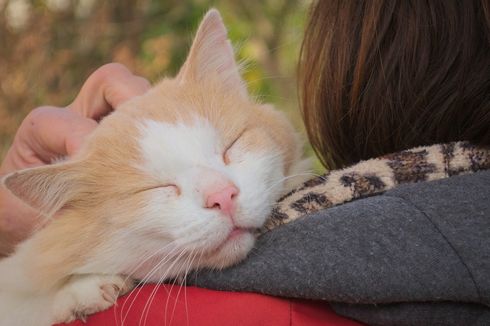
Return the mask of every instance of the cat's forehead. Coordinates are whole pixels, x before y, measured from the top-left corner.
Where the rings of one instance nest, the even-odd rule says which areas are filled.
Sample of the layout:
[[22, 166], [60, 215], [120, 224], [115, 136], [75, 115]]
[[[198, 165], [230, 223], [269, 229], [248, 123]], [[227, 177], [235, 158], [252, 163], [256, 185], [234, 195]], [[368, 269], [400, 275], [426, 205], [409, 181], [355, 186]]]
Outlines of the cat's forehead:
[[180, 85], [177, 81], [171, 79], [162, 81], [145, 94], [126, 103], [121, 109], [125, 111], [137, 119], [147, 119], [165, 122], [175, 124], [183, 122], [191, 124], [195, 122], [197, 116], [209, 122], [217, 129], [224, 133], [229, 129], [237, 128], [236, 125], [241, 125], [246, 124], [253, 114], [254, 104], [233, 92], [229, 91], [223, 89], [222, 85], [209, 81], [208, 83], [198, 84], [189, 83], [185, 85]]
[[203, 165], [211, 166], [216, 165], [217, 158], [222, 149], [224, 141], [214, 126], [208, 120], [195, 116], [193, 120], [171, 123], [147, 119], [140, 122], [138, 127], [139, 131], [138, 145], [144, 169], [152, 174], [159, 174], [163, 172], [175, 172], [188, 166]]
[[278, 146], [288, 160], [292, 154], [287, 151], [294, 146], [289, 127], [281, 117], [266, 107], [257, 105], [231, 92], [224, 91], [221, 86], [211, 83], [183, 87], [172, 80], [161, 82], [145, 94], [123, 104], [112, 116], [108, 117], [102, 132], [108, 140], [104, 142], [98, 142], [97, 147], [104, 157], [121, 157], [141, 161], [144, 156], [147, 161], [152, 157], [160, 166], [172, 164], [179, 166], [181, 162], [197, 162], [196, 160], [214, 156], [217, 152], [222, 154], [224, 149], [246, 130], [247, 140], [243, 146], [248, 150], [263, 150]]

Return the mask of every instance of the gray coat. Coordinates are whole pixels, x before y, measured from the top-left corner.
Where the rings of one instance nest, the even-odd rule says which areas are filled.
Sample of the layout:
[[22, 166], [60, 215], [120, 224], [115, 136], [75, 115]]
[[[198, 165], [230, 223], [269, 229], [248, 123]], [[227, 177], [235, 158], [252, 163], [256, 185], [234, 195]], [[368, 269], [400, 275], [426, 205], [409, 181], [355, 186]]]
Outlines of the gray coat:
[[234, 267], [221, 271], [201, 271], [189, 277], [189, 281], [198, 286], [221, 290], [258, 292], [277, 296], [328, 300], [336, 312], [371, 325], [490, 325], [490, 170], [436, 181], [403, 185], [382, 194], [323, 210], [262, 235], [246, 261]]

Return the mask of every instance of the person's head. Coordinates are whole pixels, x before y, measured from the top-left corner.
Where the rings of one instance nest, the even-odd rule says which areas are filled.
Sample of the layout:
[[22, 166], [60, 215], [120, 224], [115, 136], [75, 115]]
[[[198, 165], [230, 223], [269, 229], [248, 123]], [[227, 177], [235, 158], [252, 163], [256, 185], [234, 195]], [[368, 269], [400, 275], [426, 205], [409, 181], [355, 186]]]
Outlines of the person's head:
[[490, 145], [490, 3], [485, 0], [460, 1], [456, 0], [382, 0], [370, 1], [348, 0], [319, 0], [312, 6], [301, 54], [300, 71], [300, 91], [302, 112], [310, 141], [323, 163], [329, 168], [337, 168], [365, 159], [416, 146], [460, 140], [468, 140], [477, 144]]

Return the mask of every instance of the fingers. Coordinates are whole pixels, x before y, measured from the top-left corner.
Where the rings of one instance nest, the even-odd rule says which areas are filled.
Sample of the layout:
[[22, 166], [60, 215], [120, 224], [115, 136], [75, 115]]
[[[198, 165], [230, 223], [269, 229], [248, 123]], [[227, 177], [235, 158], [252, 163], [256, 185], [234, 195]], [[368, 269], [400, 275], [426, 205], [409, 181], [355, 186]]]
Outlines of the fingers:
[[64, 156], [74, 154], [79, 148], [88, 134], [90, 134], [97, 126], [96, 121], [81, 116], [69, 110], [46, 106], [37, 108], [30, 113], [23, 122], [17, 134], [14, 145], [24, 152], [19, 153], [21, 157], [28, 161], [39, 159], [44, 163], [49, 163], [54, 159]]
[[115, 63], [111, 63], [103, 66], [98, 69], [92, 74], [89, 77], [82, 87], [80, 92], [72, 104], [68, 106], [69, 109], [85, 117], [97, 120], [106, 115], [122, 103], [135, 96], [141, 95], [147, 91], [150, 87], [150, 83], [144, 78], [134, 75], [123, 65]]
[[45, 106], [33, 110], [23, 122], [18, 130], [13, 144], [0, 168], [0, 172], [9, 171], [50, 163], [60, 156], [73, 155], [80, 147], [87, 135], [93, 131], [97, 125], [96, 121], [130, 98], [144, 94], [151, 86], [146, 79], [133, 75], [124, 65], [112, 63], [99, 68], [88, 78], [74, 102], [65, 109]]

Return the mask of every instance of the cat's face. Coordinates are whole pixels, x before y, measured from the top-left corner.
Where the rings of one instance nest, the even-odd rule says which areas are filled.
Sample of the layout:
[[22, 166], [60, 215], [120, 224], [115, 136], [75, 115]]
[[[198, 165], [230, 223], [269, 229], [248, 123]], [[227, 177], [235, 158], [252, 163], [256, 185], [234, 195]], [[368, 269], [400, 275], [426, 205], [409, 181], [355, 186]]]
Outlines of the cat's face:
[[[292, 128], [284, 118], [270, 107], [254, 103], [249, 97], [239, 74], [225, 30], [218, 13], [212, 11], [206, 15], [200, 27], [188, 58], [176, 79], [165, 79], [145, 94], [125, 103], [103, 121], [73, 161], [19, 173], [6, 179], [6, 185], [17, 195], [33, 206], [50, 214], [62, 207], [59, 219], [70, 218], [80, 225], [80, 230], [96, 230], [93, 242], [93, 259], [121, 265], [123, 270], [133, 266], [135, 277], [143, 277], [151, 266], [146, 266], [143, 260], [149, 257], [148, 252], [155, 254], [156, 261], [174, 255], [176, 273], [184, 260], [191, 267], [224, 267], [243, 259], [254, 245], [254, 231], [262, 226], [274, 203], [285, 189], [285, 177], [296, 172], [302, 150]], [[49, 190], [40, 195], [42, 187]], [[126, 266], [127, 261], [134, 262]]]
[[148, 93], [127, 103], [105, 119], [90, 141], [85, 157], [85, 181], [92, 185], [79, 206], [95, 206], [97, 210], [111, 211], [117, 206], [117, 213], [111, 212], [111, 223], [119, 226], [114, 230], [132, 230], [141, 239], [138, 245], [150, 247], [146, 250], [152, 252], [170, 243], [200, 257], [200, 266], [223, 267], [241, 260], [252, 248], [254, 241], [254, 231], [262, 226], [271, 210], [272, 205], [284, 190], [285, 177], [292, 169], [291, 161], [297, 161], [299, 149], [293, 132], [284, 119], [269, 107], [255, 104], [233, 91], [222, 90], [219, 83], [200, 84], [191, 82], [181, 85], [174, 80], [165, 80]]

